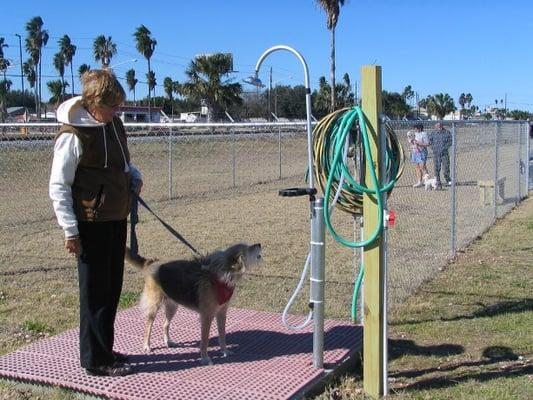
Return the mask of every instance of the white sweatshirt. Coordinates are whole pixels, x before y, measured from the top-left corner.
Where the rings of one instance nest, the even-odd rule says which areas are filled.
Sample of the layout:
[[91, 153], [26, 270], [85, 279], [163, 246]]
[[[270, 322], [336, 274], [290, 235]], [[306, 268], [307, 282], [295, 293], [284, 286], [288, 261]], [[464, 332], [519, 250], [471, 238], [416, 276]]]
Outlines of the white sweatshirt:
[[[52, 200], [55, 213], [59, 224], [63, 228], [66, 238], [78, 235], [77, 220], [73, 208], [72, 192], [71, 188], [74, 181], [76, 171], [83, 152], [81, 142], [74, 133], [65, 132], [57, 138], [54, 148], [54, 154], [49, 185], [49, 195]], [[104, 129], [105, 124], [95, 120], [81, 105], [81, 95], [70, 99], [60, 105], [57, 111], [57, 118], [59, 122], [75, 126], [85, 127], [90, 126], [100, 126]], [[137, 182], [142, 181], [141, 175], [137, 168], [131, 164], [125, 162], [126, 170], [131, 170], [132, 178], [132, 182]]]

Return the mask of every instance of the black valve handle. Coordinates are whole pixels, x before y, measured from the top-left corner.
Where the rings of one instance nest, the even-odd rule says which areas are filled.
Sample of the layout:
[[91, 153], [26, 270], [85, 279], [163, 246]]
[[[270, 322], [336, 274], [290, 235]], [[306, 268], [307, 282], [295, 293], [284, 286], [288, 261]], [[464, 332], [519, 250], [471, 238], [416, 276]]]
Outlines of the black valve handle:
[[312, 196], [316, 195], [317, 191], [316, 188], [289, 188], [285, 189], [279, 190], [279, 195], [285, 197], [292, 197], [308, 195], [308, 196]]

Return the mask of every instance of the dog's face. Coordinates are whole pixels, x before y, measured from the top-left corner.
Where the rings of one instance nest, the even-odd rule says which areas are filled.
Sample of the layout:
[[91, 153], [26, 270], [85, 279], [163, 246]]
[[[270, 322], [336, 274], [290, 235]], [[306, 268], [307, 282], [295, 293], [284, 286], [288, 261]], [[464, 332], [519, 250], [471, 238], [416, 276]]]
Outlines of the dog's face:
[[225, 250], [214, 253], [211, 257], [208, 268], [212, 272], [225, 276], [229, 280], [237, 279], [251, 269], [251, 267], [262, 261], [261, 250], [261, 245], [257, 244], [249, 245], [244, 243], [240, 243], [230, 247]]
[[257, 243], [257, 244], [250, 245], [242, 244], [236, 245], [236, 251], [232, 268], [233, 272], [239, 274], [243, 274], [247, 272], [253, 266], [258, 264], [262, 261], [262, 257], [261, 252], [262, 251], [261, 244]]
[[424, 183], [428, 181], [430, 178], [429, 179], [429, 175], [427, 172], [425, 175], [424, 173], [422, 180]]

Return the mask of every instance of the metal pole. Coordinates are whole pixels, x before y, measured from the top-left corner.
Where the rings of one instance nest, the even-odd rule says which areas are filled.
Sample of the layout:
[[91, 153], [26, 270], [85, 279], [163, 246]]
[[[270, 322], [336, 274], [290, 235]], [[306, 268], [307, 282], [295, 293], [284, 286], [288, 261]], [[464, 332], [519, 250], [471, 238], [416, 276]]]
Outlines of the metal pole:
[[452, 259], [456, 254], [456, 175], [456, 154], [457, 148], [456, 127], [456, 123], [452, 121], [452, 146], [451, 169], [451, 176], [452, 180], [451, 193], [451, 239], [450, 241], [451, 247], [450, 251]]
[[173, 195], [173, 174], [172, 145], [172, 138], [173, 134], [171, 126], [169, 132], [168, 151], [169, 155], [168, 156], [168, 190], [169, 200], [171, 200]]
[[[381, 244], [380, 249], [382, 261], [383, 275], [382, 283], [383, 300], [382, 327], [383, 333], [382, 337], [383, 341], [382, 370], [383, 397], [388, 395], [388, 271], [387, 248], [388, 226], [386, 222], [381, 235]], [[387, 138], [385, 123], [382, 116], [381, 119], [380, 129], [379, 158], [380, 175], [379, 177], [380, 187], [384, 187], [386, 183], [387, 152], [386, 154]], [[381, 193], [384, 211], [388, 212], [387, 197], [387, 192]]]
[[520, 202], [521, 198], [521, 187], [520, 183], [521, 171], [521, 152], [522, 146], [521, 148], [522, 132], [522, 125], [520, 122], [519, 126], [518, 135], [518, 144], [517, 149], [518, 147], [517, 162], [517, 175], [518, 173], [517, 179], [518, 195], [516, 203], [517, 204]]
[[232, 186], [235, 187], [236, 185], [236, 143], [235, 132], [232, 128], [231, 134], [232, 144]]
[[19, 50], [20, 60], [21, 80], [21, 88], [23, 97], [22, 98], [22, 103], [24, 103], [24, 82], [23, 63], [22, 54], [21, 35], [19, 34], [14, 34], [18, 37], [19, 41]]
[[260, 67], [265, 58], [274, 51], [283, 50], [289, 51], [298, 58], [302, 65], [304, 70], [304, 80], [306, 92], [306, 116], [307, 114], [306, 122], [307, 134], [308, 156], [309, 184], [309, 189], [314, 189], [313, 162], [313, 155], [311, 117], [311, 95], [309, 71], [306, 61], [300, 53], [292, 47], [284, 45], [277, 45], [268, 49], [261, 55], [256, 64], [255, 69], [255, 75], [258, 76]]
[[324, 199], [321, 197], [311, 200], [312, 213], [311, 220], [311, 261], [310, 294], [310, 301], [313, 311], [314, 328], [313, 333], [313, 366], [316, 368], [323, 368], [324, 334], [324, 288], [325, 266], [325, 234], [323, 213]]
[[500, 121], [496, 121], [495, 138], [495, 160], [494, 183], [493, 197], [494, 207], [494, 219], [497, 219], [498, 215], [497, 210], [497, 200], [498, 190], [497, 186], [498, 178], [499, 151], [499, 139], [500, 135], [501, 125]]
[[526, 158], [525, 162], [526, 168], [526, 182], [525, 186], [526, 192], [523, 196], [527, 196], [529, 192], [529, 178], [530, 180], [529, 173], [530, 173], [529, 168], [529, 139], [530, 141], [529, 132], [529, 122], [526, 122]]
[[278, 146], [279, 164], [279, 179], [283, 178], [282, 177], [282, 154], [281, 135], [281, 127], [278, 127]]

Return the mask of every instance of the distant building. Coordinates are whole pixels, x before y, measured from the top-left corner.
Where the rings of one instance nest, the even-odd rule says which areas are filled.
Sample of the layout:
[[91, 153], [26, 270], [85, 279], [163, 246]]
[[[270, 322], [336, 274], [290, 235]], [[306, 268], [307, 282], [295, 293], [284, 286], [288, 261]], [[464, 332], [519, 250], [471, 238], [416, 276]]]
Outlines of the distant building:
[[122, 121], [126, 123], [128, 122], [147, 123], [149, 122], [148, 114], [151, 114], [150, 122], [156, 123], [161, 122], [162, 111], [161, 107], [135, 106], [120, 106], [117, 111], [117, 114]]
[[6, 122], [24, 123], [29, 121], [30, 117], [30, 115], [27, 108], [25, 107], [20, 106], [18, 107], [8, 107], [6, 111], [7, 111], [7, 115]]

